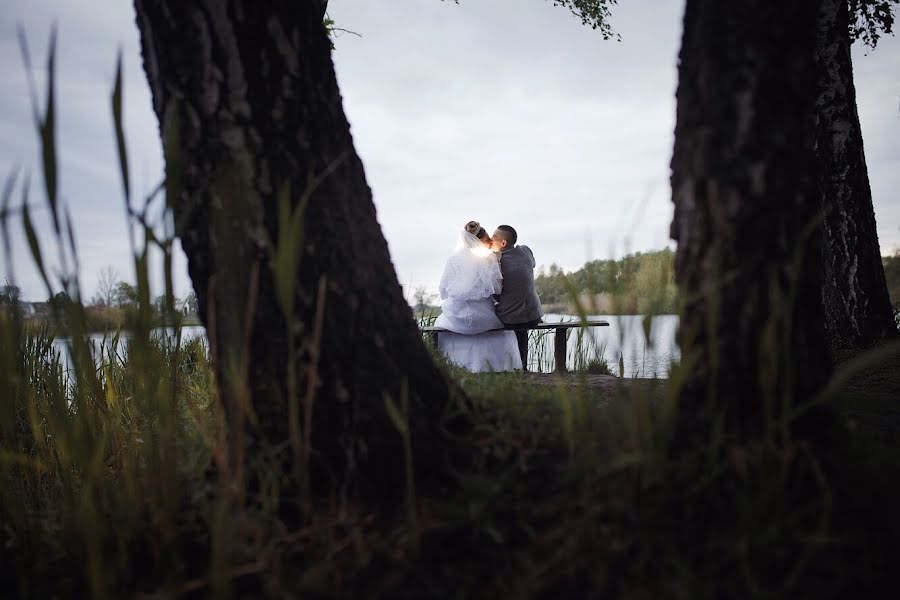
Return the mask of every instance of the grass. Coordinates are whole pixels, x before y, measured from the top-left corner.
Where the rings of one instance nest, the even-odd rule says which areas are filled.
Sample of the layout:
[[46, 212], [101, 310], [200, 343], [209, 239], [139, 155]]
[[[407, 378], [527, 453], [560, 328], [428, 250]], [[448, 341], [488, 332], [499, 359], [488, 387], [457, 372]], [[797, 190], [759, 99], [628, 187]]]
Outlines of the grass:
[[[0, 579], [24, 596], [36, 597], [57, 594], [115, 598], [126, 591], [145, 588], [168, 593], [186, 587], [225, 593], [258, 569], [267, 573], [273, 566], [266, 560], [287, 560], [298, 552], [308, 562], [326, 542], [333, 562], [307, 564], [302, 578], [289, 577], [279, 585], [323, 586], [335, 591], [336, 580], [315, 583], [313, 569], [350, 568], [341, 577], [369, 581], [371, 564], [346, 556], [326, 522], [335, 519], [334, 527], [357, 527], [370, 551], [410, 552], [405, 524], [380, 524], [377, 538], [361, 524], [372, 516], [321, 514], [323, 521], [295, 531], [284, 531], [271, 496], [265, 493], [223, 522], [224, 482], [210, 482], [204, 474], [225, 442], [217, 433], [215, 392], [205, 344], [197, 338], [179, 347], [153, 336], [123, 344], [121, 336], [110, 337], [89, 364], [75, 359], [80, 341], [68, 341], [75, 368], [67, 373], [49, 329], [20, 326], [14, 313], [2, 314], [4, 403], [1, 508], [7, 528], [3, 531], [4, 565]], [[589, 398], [576, 398], [550, 386], [536, 392], [519, 374], [474, 375], [456, 370], [455, 375], [474, 399], [482, 418], [469, 443], [478, 456], [478, 469], [459, 474], [462, 496], [449, 505], [423, 503], [425, 541], [445, 536], [447, 525], [497, 546], [508, 536], [522, 534], [508, 523], [505, 502], [519, 492], [513, 475], [558, 455], [589, 451], [593, 445], [577, 448], [559, 435], [563, 419], [574, 437], [575, 413], [587, 419], [576, 426], [594, 428], [605, 419], [602, 412], [588, 409]], [[213, 557], [193, 554], [214, 540], [221, 544], [222, 563], [216, 567]], [[395, 575], [406, 572], [420, 556], [392, 565]], [[256, 465], [262, 480], [276, 476], [265, 463]], [[516, 497], [519, 511], [526, 511], [527, 497]]]
[[[895, 510], [900, 474], [895, 436], [874, 436], [860, 424], [841, 455], [818, 454], [801, 441], [775, 438], [749, 442], [715, 439], [692, 455], [673, 458], [669, 451], [678, 368], [659, 395], [621, 380], [608, 389], [569, 384], [561, 378], [540, 386], [523, 373], [473, 374], [441, 364], [471, 398], [472, 431], [457, 441], [469, 460], [450, 471], [447, 495], [414, 497], [408, 510], [391, 517], [332, 497], [318, 501], [307, 520], [286, 517], [282, 510], [291, 476], [262, 448], [248, 458], [248, 478], [231, 478], [222, 458], [229, 453], [219, 398], [204, 341], [181, 342], [178, 312], [169, 306], [175, 337], [154, 336], [146, 260], [150, 247], [171, 248], [171, 236], [155, 235], [143, 212], [127, 206], [145, 239], [133, 248], [140, 301], [134, 319], [94, 351], [76, 276], [66, 269], [59, 285], [74, 299], [57, 316], [68, 324], [68, 367], [53, 344], [55, 331], [26, 324], [15, 306], [0, 311], [0, 587], [13, 597], [404, 597], [573, 597], [666, 598], [891, 596], [893, 556], [900, 529]], [[859, 406], [888, 418], [895, 407], [889, 391], [900, 390], [898, 371], [877, 354], [867, 363], [880, 392], [873, 395], [866, 379], [847, 377], [830, 400], [844, 412]], [[46, 160], [44, 176], [51, 214], [61, 222], [55, 242], [70, 266], [78, 263], [66, 213], [55, 200], [55, 160]], [[0, 214], [5, 237], [12, 215], [21, 216], [36, 267], [50, 290], [41, 247], [25, 210], [9, 208], [17, 177], [10, 175]], [[603, 349], [583, 345], [574, 382], [603, 367]], [[37, 123], [47, 156], [55, 156], [51, 102]], [[120, 85], [117, 79], [113, 113], [120, 114]], [[536, 335], [532, 351], [546, 347]], [[641, 324], [649, 342], [649, 319]]]
[[[670, 462], [664, 448], [665, 421], [650, 399], [624, 385], [601, 393], [587, 387], [535, 386], [519, 373], [473, 374], [445, 365], [474, 401], [476, 428], [464, 443], [475, 457], [471, 466], [457, 475], [458, 492], [451, 498], [419, 498], [416, 543], [408, 521], [383, 520], [359, 506], [321, 506], [314, 521], [292, 528], [280, 519], [275, 501], [277, 473], [264, 460], [254, 465], [269, 491], [244, 490], [254, 500], [236, 509], [222, 481], [209, 480], [205, 472], [224, 442], [217, 434], [217, 408], [205, 343], [196, 339], [179, 348], [160, 340], [132, 341], [127, 351], [112, 337], [92, 369], [75, 368], [73, 385], [66, 385], [66, 376], [47, 330], [22, 329], [17, 339], [14, 315], [2, 318], [4, 378], [4, 412], [2, 445], [3, 585], [25, 597], [64, 596], [120, 597], [135, 591], [173, 595], [189, 591], [216, 596], [281, 595], [294, 590], [353, 598], [365, 590], [442, 597], [452, 591], [461, 596], [571, 596], [587, 589], [617, 595], [712, 596], [726, 584], [741, 589], [773, 580], [764, 554], [770, 548], [792, 548], [799, 554], [788, 562], [801, 575], [781, 593], [809, 583], [804, 565], [821, 565], [846, 542], [830, 541], [836, 490], [823, 483], [820, 500], [803, 506], [787, 505], [785, 472], [815, 473], [815, 462], [799, 447], [734, 447], [744, 475], [722, 488], [737, 472], [725, 465], [698, 479], [696, 470]], [[896, 462], [868, 447], [854, 470], [876, 463], [885, 478], [896, 472]], [[726, 513], [704, 512], [720, 504]]]

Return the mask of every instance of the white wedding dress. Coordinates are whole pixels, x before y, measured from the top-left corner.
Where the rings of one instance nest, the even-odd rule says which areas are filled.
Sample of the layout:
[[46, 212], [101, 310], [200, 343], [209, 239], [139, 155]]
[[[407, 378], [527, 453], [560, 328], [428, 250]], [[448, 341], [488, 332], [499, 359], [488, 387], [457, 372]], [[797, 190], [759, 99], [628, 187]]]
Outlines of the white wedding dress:
[[499, 294], [502, 289], [502, 278], [498, 258], [473, 235], [463, 229], [457, 250], [448, 258], [438, 290], [442, 300], [442, 312], [433, 325], [449, 330], [438, 335], [438, 349], [451, 362], [472, 372], [494, 372], [521, 369], [522, 364], [514, 331], [490, 331], [504, 326], [495, 313], [492, 295]]

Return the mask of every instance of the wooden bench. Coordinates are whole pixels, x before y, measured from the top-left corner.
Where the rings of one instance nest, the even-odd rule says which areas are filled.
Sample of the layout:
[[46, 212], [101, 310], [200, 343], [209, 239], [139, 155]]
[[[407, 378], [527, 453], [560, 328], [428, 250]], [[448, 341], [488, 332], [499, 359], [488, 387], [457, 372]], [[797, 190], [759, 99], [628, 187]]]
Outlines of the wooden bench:
[[[540, 323], [534, 326], [521, 326], [511, 325], [491, 330], [496, 331], [539, 330], [555, 330], [554, 353], [556, 368], [554, 372], [563, 373], [567, 372], [566, 362], [567, 348], [567, 336], [570, 329], [586, 327], [598, 327], [609, 326], [609, 322], [604, 320], [589, 320], [560, 323]], [[449, 331], [443, 328], [434, 326], [421, 328], [421, 332], [430, 333], [434, 347], [438, 348], [438, 337], [441, 332]]]

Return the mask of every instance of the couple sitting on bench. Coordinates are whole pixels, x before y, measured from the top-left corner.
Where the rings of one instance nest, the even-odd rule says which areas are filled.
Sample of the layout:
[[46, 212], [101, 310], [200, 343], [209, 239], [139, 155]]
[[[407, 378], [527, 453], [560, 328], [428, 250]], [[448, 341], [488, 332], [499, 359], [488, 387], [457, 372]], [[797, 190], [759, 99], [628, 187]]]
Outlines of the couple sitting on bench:
[[[543, 313], [535, 287], [533, 271], [536, 263], [528, 246], [517, 246], [516, 230], [507, 225], [500, 225], [491, 237], [476, 221], [470, 221], [461, 232], [457, 250], [448, 258], [439, 287], [443, 310], [433, 326], [447, 330], [438, 337], [438, 349], [451, 362], [473, 372], [504, 371], [527, 368], [528, 330], [540, 323]], [[514, 331], [492, 331], [505, 327], [520, 328]]]

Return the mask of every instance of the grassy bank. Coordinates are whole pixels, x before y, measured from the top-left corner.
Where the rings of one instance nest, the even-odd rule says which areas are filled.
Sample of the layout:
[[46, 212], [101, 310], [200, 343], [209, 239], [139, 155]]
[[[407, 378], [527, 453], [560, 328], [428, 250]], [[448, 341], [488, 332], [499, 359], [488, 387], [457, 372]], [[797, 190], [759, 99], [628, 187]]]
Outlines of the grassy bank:
[[[852, 453], [829, 465], [797, 443], [735, 447], [726, 455], [711, 454], [674, 464], [666, 453], [668, 401], [664, 382], [653, 393], [624, 379], [603, 388], [585, 386], [586, 372], [538, 385], [521, 373], [472, 374], [444, 365], [472, 399], [476, 427], [460, 444], [473, 459], [457, 476], [451, 497], [416, 497], [416, 516], [373, 514], [363, 506], [325, 502], [301, 523], [285, 521], [278, 507], [282, 481], [278, 465], [263, 452], [251, 461], [252, 481], [267, 483], [234, 490], [232, 480], [208, 476], [229, 443], [218, 425], [218, 403], [205, 344], [195, 340], [179, 348], [146, 336], [132, 336], [127, 354], [113, 343], [97, 363], [87, 360], [83, 338], [69, 342], [75, 366], [67, 382], [47, 329], [33, 329], [4, 314], [0, 320], [0, 361], [3, 403], [0, 421], [0, 585], [19, 597], [121, 597], [138, 592], [171, 596], [255, 597], [306, 594], [327, 597], [395, 595], [410, 597], [585, 597], [712, 597], [757, 587], [771, 596], [816, 591], [823, 597], [893, 582], [884, 559], [899, 532], [893, 506], [898, 481], [897, 430], [889, 419], [896, 404], [885, 399], [900, 388], [897, 371], [876, 367], [862, 378], [851, 378], [835, 399], [858, 432]], [[812, 473], [820, 492], [799, 504], [790, 500], [794, 483]]]

